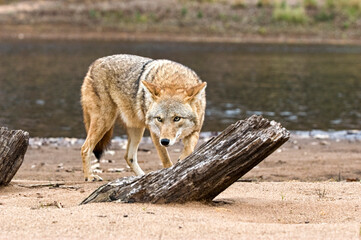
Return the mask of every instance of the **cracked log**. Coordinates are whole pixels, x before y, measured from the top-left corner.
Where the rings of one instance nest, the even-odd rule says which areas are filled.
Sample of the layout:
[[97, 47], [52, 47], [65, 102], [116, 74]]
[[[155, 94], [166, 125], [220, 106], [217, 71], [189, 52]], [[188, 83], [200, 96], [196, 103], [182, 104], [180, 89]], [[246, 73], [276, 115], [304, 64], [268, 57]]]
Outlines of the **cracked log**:
[[198, 147], [194, 152], [185, 159], [177, 163], [172, 167], [152, 172], [140, 177], [135, 176], [123, 178], [110, 182], [100, 187], [84, 200], [81, 204], [85, 204], [95, 202], [107, 202], [116, 201], [128, 203], [139, 202], [162, 203], [169, 203], [173, 202], [182, 203], [189, 201], [210, 201], [258, 164], [289, 139], [290, 133], [278, 123], [266, 119], [260, 116], [253, 116], [247, 119], [239, 121], [225, 129], [221, 134]]
[[14, 176], [20, 167], [23, 161], [29, 142], [29, 133], [21, 130], [11, 130], [11, 131], [4, 127], [0, 127], [0, 185], [7, 185], [11, 180]]

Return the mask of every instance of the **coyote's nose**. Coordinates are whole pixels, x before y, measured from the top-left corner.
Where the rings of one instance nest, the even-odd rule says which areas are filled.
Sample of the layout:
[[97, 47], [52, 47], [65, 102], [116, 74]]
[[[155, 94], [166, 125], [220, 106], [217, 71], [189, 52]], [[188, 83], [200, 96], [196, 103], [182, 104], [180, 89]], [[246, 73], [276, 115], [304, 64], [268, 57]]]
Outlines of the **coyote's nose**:
[[171, 140], [167, 139], [163, 138], [165, 139], [161, 139], [161, 141], [160, 141], [163, 146], [168, 146], [170, 142], [170, 141]]

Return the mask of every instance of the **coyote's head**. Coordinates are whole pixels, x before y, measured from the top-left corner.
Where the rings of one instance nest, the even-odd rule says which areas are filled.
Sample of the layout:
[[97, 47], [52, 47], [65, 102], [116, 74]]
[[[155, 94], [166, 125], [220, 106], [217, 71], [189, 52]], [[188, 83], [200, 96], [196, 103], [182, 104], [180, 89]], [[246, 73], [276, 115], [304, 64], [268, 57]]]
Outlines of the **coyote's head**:
[[170, 86], [166, 88], [161, 88], [151, 83], [145, 81], [141, 81], [145, 87], [145, 98], [150, 102], [150, 106], [146, 114], [146, 123], [149, 127], [150, 131], [159, 137], [160, 144], [167, 147], [174, 144], [178, 140], [182, 139], [190, 134], [197, 129], [200, 116], [196, 112], [202, 112], [199, 102], [200, 102], [205, 91], [206, 83], [204, 82], [198, 85], [188, 88], [178, 88], [175, 86]]

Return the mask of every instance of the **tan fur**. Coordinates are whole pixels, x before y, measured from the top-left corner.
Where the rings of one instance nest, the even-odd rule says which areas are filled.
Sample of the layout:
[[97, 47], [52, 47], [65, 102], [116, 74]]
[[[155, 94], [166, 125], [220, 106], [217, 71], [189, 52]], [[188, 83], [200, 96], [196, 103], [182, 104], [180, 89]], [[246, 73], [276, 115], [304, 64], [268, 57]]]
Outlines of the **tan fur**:
[[133, 171], [138, 175], [144, 174], [137, 162], [137, 149], [145, 128], [149, 129], [154, 143], [164, 167], [173, 166], [165, 145], [171, 145], [179, 140], [183, 140], [184, 148], [179, 159], [183, 159], [193, 151], [199, 137], [199, 133], [203, 124], [205, 107], [205, 91], [206, 83], [201, 81], [194, 71], [178, 63], [167, 60], [157, 60], [131, 55], [114, 55], [96, 60], [89, 68], [81, 89], [81, 100], [87, 137], [81, 151], [85, 179], [89, 181], [102, 179], [93, 173], [90, 164], [90, 158], [93, 151], [98, 158], [110, 142], [115, 121], [120, 121], [127, 131], [128, 142], [125, 159]]

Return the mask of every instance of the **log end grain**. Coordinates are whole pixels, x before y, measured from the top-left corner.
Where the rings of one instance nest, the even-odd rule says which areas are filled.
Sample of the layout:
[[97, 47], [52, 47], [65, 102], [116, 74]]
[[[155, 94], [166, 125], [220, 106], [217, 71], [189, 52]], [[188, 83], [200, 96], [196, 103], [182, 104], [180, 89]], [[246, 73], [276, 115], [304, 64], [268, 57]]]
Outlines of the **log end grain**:
[[9, 184], [9, 183], [16, 173], [20, 167], [23, 162], [25, 153], [26, 153], [29, 143], [29, 133], [25, 131], [19, 130], [9, 130], [5, 127], [1, 127], [0, 130], [0, 186]]

